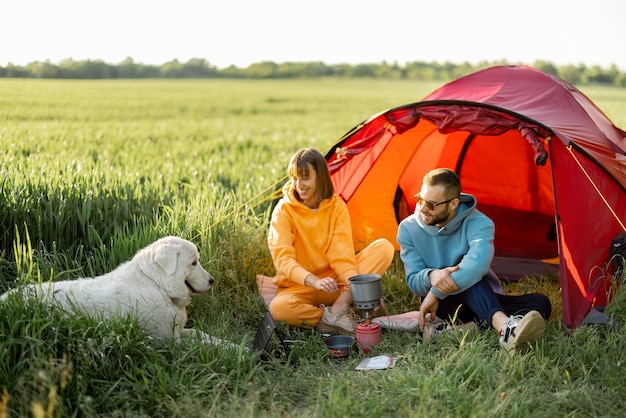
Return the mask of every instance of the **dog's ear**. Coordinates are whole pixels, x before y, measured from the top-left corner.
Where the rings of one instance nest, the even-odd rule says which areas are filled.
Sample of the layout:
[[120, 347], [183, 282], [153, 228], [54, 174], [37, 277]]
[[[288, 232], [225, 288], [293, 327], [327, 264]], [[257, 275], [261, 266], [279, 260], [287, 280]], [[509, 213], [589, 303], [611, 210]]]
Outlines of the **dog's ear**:
[[177, 265], [178, 260], [181, 248], [179, 244], [166, 244], [158, 247], [155, 251], [154, 256], [154, 260], [167, 274], [172, 275], [176, 271]]

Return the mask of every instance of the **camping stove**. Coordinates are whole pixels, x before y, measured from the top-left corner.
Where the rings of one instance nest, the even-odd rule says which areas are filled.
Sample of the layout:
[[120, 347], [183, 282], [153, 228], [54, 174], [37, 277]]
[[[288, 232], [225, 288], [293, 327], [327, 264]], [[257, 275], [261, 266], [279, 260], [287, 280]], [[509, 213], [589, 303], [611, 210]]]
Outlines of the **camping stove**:
[[355, 328], [357, 345], [367, 354], [371, 352], [372, 347], [376, 345], [380, 342], [381, 334], [380, 325], [371, 322], [375, 316], [376, 310], [380, 304], [382, 292], [381, 283], [381, 276], [376, 274], [364, 274], [355, 276], [349, 279], [354, 305], [359, 312], [361, 317], [364, 321]]
[[361, 304], [355, 303], [354, 305], [356, 309], [358, 317], [362, 319], [365, 323], [369, 323], [375, 318], [377, 310], [379, 303], [373, 306], [370, 305], [364, 306]]
[[376, 311], [375, 307], [370, 309], [365, 309], [359, 308], [358, 310], [358, 314], [360, 318], [364, 320], [364, 322], [369, 323], [371, 322], [373, 318], [375, 318]]
[[349, 279], [354, 305], [354, 307], [359, 311], [359, 315], [365, 322], [369, 323], [375, 316], [376, 309], [380, 304], [382, 294], [381, 281], [381, 275], [375, 274], [364, 274], [360, 275], [354, 276]]

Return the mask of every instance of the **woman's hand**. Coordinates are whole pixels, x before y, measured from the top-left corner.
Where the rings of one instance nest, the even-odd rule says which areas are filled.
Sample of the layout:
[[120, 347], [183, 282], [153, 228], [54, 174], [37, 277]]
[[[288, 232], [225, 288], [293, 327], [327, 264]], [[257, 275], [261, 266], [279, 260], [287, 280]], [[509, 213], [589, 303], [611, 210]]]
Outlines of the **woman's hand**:
[[318, 290], [324, 291], [327, 293], [334, 293], [338, 291], [339, 287], [335, 279], [329, 277], [321, 278], [321, 279], [314, 275], [310, 274], [305, 279], [304, 285], [312, 287]]

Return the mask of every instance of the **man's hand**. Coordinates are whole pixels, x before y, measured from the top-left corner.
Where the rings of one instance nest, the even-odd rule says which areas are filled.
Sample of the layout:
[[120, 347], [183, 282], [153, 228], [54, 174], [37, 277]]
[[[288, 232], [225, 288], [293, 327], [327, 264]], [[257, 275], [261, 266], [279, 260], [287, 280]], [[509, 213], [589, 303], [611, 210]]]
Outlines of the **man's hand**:
[[441, 269], [437, 269], [433, 270], [429, 273], [429, 277], [431, 284], [431, 286], [441, 293], [448, 294], [458, 291], [459, 289], [455, 282], [453, 280], [450, 275], [453, 272], [457, 271], [460, 268], [457, 264], [456, 266], [448, 267]]
[[423, 330], [425, 325], [425, 321], [426, 315], [430, 313], [430, 319], [435, 322], [436, 316], [436, 312], [438, 308], [439, 301], [433, 293], [430, 290], [427, 295], [423, 298], [420, 306], [418, 318], [420, 329]]

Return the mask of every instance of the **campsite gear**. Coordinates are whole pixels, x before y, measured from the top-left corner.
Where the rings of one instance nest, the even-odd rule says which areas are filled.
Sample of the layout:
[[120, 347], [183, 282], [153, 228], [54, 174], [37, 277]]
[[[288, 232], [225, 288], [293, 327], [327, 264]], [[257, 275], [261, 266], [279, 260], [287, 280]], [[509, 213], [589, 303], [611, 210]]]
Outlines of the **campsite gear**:
[[398, 358], [394, 356], [384, 355], [378, 355], [380, 356], [368, 357], [364, 358], [355, 368], [355, 370], [363, 371], [366, 370], [383, 370], [393, 368], [397, 362]]
[[545, 274], [554, 268], [541, 260], [558, 258], [562, 292], [563, 322], [568, 327], [577, 327], [592, 306], [606, 306], [611, 281], [603, 274], [609, 261], [606, 249], [619, 231], [626, 231], [626, 132], [618, 128], [583, 94], [570, 84], [548, 73], [527, 66], [498, 66], [476, 72], [448, 83], [418, 102], [393, 108], [374, 115], [351, 130], [332, 147], [326, 155], [335, 191], [346, 201], [350, 215], [355, 249], [359, 249], [376, 238], [386, 238], [399, 248], [396, 237], [399, 222], [414, 211], [423, 176], [433, 168], [451, 167], [460, 177], [464, 191], [477, 197], [479, 209], [495, 222], [495, 258], [492, 267], [500, 277], [518, 278], [526, 274]]
[[590, 311], [580, 324], [581, 326], [588, 325], [605, 326], [615, 331], [619, 331], [621, 328], [621, 323], [617, 320], [608, 316], [604, 312], [604, 307], [593, 307]]
[[270, 313], [266, 311], [264, 317], [258, 329], [253, 342], [254, 351], [258, 354], [260, 361], [267, 361], [273, 357], [285, 357], [289, 352], [289, 348], [288, 344], [279, 331]]
[[350, 336], [342, 335], [336, 335], [328, 337], [323, 341], [328, 349], [328, 353], [331, 358], [348, 358], [352, 353], [352, 349], [355, 342], [355, 338]]
[[356, 328], [356, 341], [358, 346], [365, 354], [369, 354], [374, 346], [380, 343], [381, 339], [381, 329], [379, 325], [375, 323], [369, 323], [365, 322], [360, 324]]
[[382, 294], [381, 275], [377, 274], [362, 274], [351, 277], [349, 280], [354, 306], [361, 311], [361, 317], [367, 320], [374, 316], [374, 309], [380, 305], [380, 301]]
[[381, 329], [380, 325], [370, 322], [375, 315], [375, 310], [380, 304], [382, 294], [381, 275], [377, 274], [362, 274], [351, 277], [349, 280], [354, 305], [359, 311], [361, 317], [366, 321], [356, 326], [356, 337], [358, 345], [366, 354], [370, 352], [372, 347], [380, 342]]
[[609, 255], [613, 268], [613, 277], [617, 279], [621, 279], [624, 273], [624, 267], [626, 263], [626, 232], [621, 232], [611, 241], [611, 245], [609, 251]]

